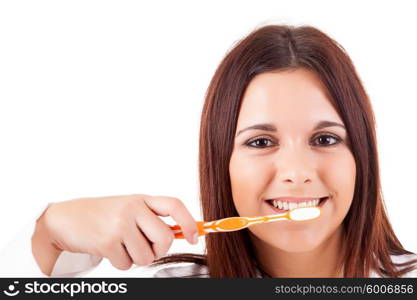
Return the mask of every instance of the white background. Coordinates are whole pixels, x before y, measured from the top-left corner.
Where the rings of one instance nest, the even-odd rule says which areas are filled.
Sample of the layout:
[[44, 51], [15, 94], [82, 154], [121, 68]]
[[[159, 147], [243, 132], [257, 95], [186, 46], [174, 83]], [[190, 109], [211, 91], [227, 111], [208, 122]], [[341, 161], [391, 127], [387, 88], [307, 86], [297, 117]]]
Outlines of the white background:
[[[206, 90], [213, 73], [227, 51], [240, 39], [257, 27], [269, 24], [313, 25], [337, 40], [349, 53], [371, 98], [376, 115], [383, 190], [390, 219], [397, 235], [407, 250], [417, 252], [415, 229], [417, 225], [415, 188], [416, 174], [416, 119], [415, 72], [417, 68], [415, 28], [417, 23], [411, 1], [205, 1], [82, 1], [0, 1], [0, 249], [48, 203], [81, 197], [119, 195], [137, 193], [172, 196], [182, 199], [195, 218], [201, 219], [198, 197], [198, 139], [200, 115]], [[129, 276], [126, 272], [114, 269], [106, 259], [90, 276]], [[197, 247], [177, 239], [170, 251], [200, 252], [203, 248], [202, 241]]]

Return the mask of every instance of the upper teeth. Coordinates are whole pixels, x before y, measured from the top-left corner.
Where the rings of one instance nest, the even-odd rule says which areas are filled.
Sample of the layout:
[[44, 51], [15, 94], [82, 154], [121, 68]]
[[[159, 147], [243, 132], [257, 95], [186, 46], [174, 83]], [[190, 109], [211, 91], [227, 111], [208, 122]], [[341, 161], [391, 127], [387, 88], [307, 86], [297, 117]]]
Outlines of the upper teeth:
[[304, 207], [317, 206], [320, 200], [318, 199], [314, 199], [314, 200], [297, 203], [292, 202], [288, 202], [277, 200], [273, 200], [272, 203], [275, 207], [280, 208], [278, 209], [290, 210], [294, 209], [298, 207]]

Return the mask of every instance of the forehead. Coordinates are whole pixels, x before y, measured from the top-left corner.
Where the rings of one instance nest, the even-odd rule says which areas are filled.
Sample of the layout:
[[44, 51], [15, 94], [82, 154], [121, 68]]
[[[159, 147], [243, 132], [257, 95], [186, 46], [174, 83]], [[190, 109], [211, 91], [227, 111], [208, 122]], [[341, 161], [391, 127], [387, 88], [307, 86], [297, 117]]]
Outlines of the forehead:
[[254, 77], [249, 84], [244, 94], [238, 120], [238, 126], [248, 126], [258, 122], [276, 122], [278, 127], [295, 122], [300, 123], [300, 122], [309, 123], [324, 119], [334, 121], [341, 121], [336, 111], [333, 107], [326, 93], [326, 90], [317, 75], [310, 71], [305, 69], [297, 69], [295, 70], [263, 73]]

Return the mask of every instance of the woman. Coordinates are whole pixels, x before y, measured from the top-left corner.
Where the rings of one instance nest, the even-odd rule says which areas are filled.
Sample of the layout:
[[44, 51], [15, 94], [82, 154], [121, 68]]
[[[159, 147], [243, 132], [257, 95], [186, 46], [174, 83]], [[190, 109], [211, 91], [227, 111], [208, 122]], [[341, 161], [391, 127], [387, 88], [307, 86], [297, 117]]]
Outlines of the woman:
[[173, 233], [157, 216], [171, 215], [181, 226], [190, 244], [196, 231], [195, 220], [177, 198], [139, 195], [79, 199], [52, 204], [38, 220], [32, 240], [33, 254], [42, 271], [48, 275], [54, 274], [52, 269], [63, 251], [108, 258], [114, 266], [120, 269], [128, 269], [131, 264], [157, 266], [175, 262], [192, 262], [188, 267], [165, 268], [154, 276], [219, 277], [386, 277], [417, 276], [416, 268], [417, 256], [403, 248], [392, 229], [385, 212], [381, 193], [374, 118], [369, 100], [351, 61], [341, 46], [317, 29], [307, 26], [299, 27], [270, 25], [255, 30], [237, 44], [225, 57], [218, 68], [209, 86], [201, 119], [199, 164], [201, 201], [205, 221], [234, 216], [250, 216], [271, 214], [297, 206], [318, 205], [322, 211], [321, 218], [303, 223], [279, 222], [256, 225], [240, 231], [206, 235], [206, 255], [180, 254], [164, 257], [173, 240]]

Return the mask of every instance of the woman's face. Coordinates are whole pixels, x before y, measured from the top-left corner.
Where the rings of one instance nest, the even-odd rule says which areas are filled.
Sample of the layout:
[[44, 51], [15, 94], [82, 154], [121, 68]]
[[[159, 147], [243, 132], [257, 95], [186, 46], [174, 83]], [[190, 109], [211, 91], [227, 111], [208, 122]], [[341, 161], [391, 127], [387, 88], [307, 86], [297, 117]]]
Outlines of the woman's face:
[[270, 72], [257, 75], [250, 83], [245, 92], [238, 120], [233, 150], [229, 166], [232, 192], [234, 204], [240, 216], [259, 216], [280, 213], [282, 209], [275, 209], [268, 200], [281, 198], [281, 203], [275, 202], [285, 210], [294, 206], [313, 205], [309, 201], [323, 197], [330, 197], [319, 204], [321, 208], [321, 216], [317, 219], [302, 222], [284, 221], [261, 224], [249, 227], [249, 231], [258, 239], [271, 246], [290, 252], [302, 252], [312, 250], [320, 245], [333, 235], [337, 229], [341, 229], [341, 224], [348, 211], [353, 199], [356, 169], [354, 158], [347, 145], [347, 134], [342, 121], [326, 95], [325, 88], [315, 74], [305, 69], [297, 69], [292, 71]]

